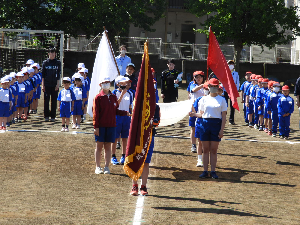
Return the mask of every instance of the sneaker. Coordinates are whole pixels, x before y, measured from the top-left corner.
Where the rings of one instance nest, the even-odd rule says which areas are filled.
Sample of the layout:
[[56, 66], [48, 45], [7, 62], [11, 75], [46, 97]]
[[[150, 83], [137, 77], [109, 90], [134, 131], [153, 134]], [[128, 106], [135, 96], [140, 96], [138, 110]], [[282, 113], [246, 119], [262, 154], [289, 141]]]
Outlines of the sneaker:
[[212, 177], [210, 178], [217, 179], [218, 179], [218, 177], [215, 171], [211, 171], [210, 176]]
[[51, 118], [50, 120], [51, 122], [55, 122], [55, 118]]
[[143, 196], [148, 195], [147, 189], [146, 186], [142, 185], [140, 189], [140, 194]]
[[65, 128], [64, 132], [65, 130], [65, 132], [69, 132], [69, 128]]
[[61, 132], [65, 132], [65, 127], [62, 127], [61, 130]]
[[268, 135], [272, 135], [272, 131], [270, 130], [269, 129]]
[[5, 132], [6, 128], [5, 126], [4, 126], [2, 126], [2, 130], [4, 130]]
[[198, 158], [196, 167], [203, 167], [203, 163], [201, 159], [199, 159]]
[[287, 140], [290, 138], [285, 136], [284, 139]]
[[83, 120], [86, 120], [86, 115], [84, 113], [83, 118]]
[[254, 124], [253, 126], [253, 123], [249, 123], [249, 127], [252, 128], [253, 128]]
[[119, 165], [119, 163], [116, 157], [112, 157], [111, 159], [111, 163], [114, 165]]
[[273, 132], [272, 137], [276, 137], [276, 133], [274, 133]]
[[14, 118], [13, 120], [12, 118], [12, 124], [15, 124], [16, 123]]
[[120, 165], [124, 165], [125, 159], [126, 158], [122, 156], [120, 160]]
[[249, 123], [245, 122], [244, 126], [245, 124], [245, 126], [249, 126]]
[[259, 129], [258, 125], [256, 123], [254, 126], [255, 129]]
[[200, 176], [199, 174], [199, 178], [208, 178], [208, 172], [207, 171], [203, 171], [203, 172]]
[[118, 142], [117, 141], [116, 149], [120, 149], [121, 147], [120, 143]]
[[235, 125], [235, 122], [229, 122], [230, 125]]
[[78, 124], [76, 127], [76, 129], [80, 129], [80, 125]]
[[2, 126], [0, 126], [0, 130], [2, 130]]
[[22, 117], [25, 123], [26, 120], [27, 122], [28, 117], [24, 115]]
[[10, 123], [8, 121], [6, 124], [6, 127], [10, 127]]
[[76, 127], [76, 124], [73, 124], [72, 127], [72, 129], [76, 129], [77, 125]]
[[263, 131], [263, 127], [261, 125], [259, 128], [259, 131]]
[[20, 116], [18, 119], [18, 122], [22, 122], [22, 118]]
[[45, 122], [49, 122], [49, 117], [45, 117]]
[[197, 153], [197, 148], [193, 145], [191, 149], [192, 154], [193, 153]]
[[103, 172], [102, 168], [98, 167], [96, 167], [95, 172], [95, 174], [103, 174]]
[[285, 137], [283, 135], [279, 135], [279, 138], [282, 139]]
[[106, 174], [110, 174], [110, 171], [108, 167], [104, 167], [104, 172], [102, 173]]
[[130, 195], [134, 196], [138, 196], [138, 186], [137, 185], [133, 185], [132, 189], [131, 190]]
[[264, 130], [267, 134], [268, 132], [268, 128], [265, 128]]

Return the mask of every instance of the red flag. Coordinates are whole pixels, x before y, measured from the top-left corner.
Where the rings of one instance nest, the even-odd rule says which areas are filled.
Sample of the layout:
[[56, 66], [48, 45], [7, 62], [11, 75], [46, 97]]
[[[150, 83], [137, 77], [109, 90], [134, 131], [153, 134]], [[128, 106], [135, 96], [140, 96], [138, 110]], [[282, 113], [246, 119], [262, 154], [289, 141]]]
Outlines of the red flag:
[[154, 86], [153, 79], [149, 62], [148, 47], [147, 41], [144, 45], [144, 54], [138, 81], [135, 98], [135, 102], [129, 134], [128, 142], [126, 150], [126, 156], [124, 166], [123, 168], [126, 174], [131, 178], [137, 181], [141, 175], [143, 171], [145, 161], [147, 157], [148, 150], [150, 146], [152, 138], [152, 123], [155, 111], [156, 103], [155, 91]]
[[237, 97], [239, 97], [239, 94], [236, 86], [233, 80], [233, 79], [232, 75], [225, 58], [221, 50], [218, 42], [210, 27], [209, 40], [208, 54], [207, 63], [207, 67], [211, 69], [223, 85], [229, 96], [235, 109], [239, 110], [238, 102], [237, 101]]

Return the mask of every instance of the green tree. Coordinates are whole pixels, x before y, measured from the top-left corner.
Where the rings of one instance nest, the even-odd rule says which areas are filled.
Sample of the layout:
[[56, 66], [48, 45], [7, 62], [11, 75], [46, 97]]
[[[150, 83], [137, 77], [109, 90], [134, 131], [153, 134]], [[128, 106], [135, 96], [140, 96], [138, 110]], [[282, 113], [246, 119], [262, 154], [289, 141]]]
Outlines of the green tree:
[[0, 6], [0, 25], [4, 28], [22, 28], [26, 27], [35, 30], [61, 30], [70, 35], [76, 37], [77, 35], [84, 34], [88, 36], [96, 35], [103, 31], [103, 26], [107, 28], [110, 40], [113, 40], [114, 36], [127, 36], [129, 32], [129, 27], [131, 23], [148, 31], [152, 31], [151, 26], [164, 15], [166, 0], [136, 0], [132, 1], [118, 0], [13, 0], [5, 0]]
[[236, 68], [238, 71], [241, 52], [244, 45], [250, 45], [254, 44], [262, 47], [264, 45], [270, 48], [274, 47], [277, 44], [288, 44], [290, 41], [295, 39], [295, 35], [300, 35], [299, 21], [300, 22], [297, 12], [298, 8], [294, 7], [286, 8], [284, 0], [218, 0], [214, 1], [208, 0], [187, 0], [186, 5], [189, 11], [199, 17], [206, 15], [208, 15], [208, 19], [201, 25], [205, 28], [196, 31], [203, 33], [207, 32], [210, 25], [220, 43], [233, 42], [235, 51], [234, 60], [236, 63]]

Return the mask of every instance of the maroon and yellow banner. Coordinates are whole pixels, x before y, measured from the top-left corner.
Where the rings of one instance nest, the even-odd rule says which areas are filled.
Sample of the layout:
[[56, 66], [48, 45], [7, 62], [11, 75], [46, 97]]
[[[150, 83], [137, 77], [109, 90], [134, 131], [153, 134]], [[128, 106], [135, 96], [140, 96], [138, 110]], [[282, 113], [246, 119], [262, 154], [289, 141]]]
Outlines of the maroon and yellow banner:
[[156, 104], [156, 100], [153, 79], [149, 62], [148, 47], [148, 41], [144, 45], [144, 53], [141, 68], [139, 75], [135, 98], [135, 102], [133, 112], [130, 129], [127, 147], [126, 152], [126, 156], [124, 165], [123, 169], [128, 176], [134, 180], [138, 180], [141, 175], [143, 171], [145, 161], [147, 157], [148, 150], [151, 143], [152, 137], [152, 123], [154, 115]]

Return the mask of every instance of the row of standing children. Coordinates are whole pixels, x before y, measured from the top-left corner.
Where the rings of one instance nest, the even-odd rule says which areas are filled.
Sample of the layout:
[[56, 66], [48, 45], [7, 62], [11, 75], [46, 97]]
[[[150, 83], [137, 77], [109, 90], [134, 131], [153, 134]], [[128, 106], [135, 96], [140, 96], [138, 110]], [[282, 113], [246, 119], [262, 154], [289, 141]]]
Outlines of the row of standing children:
[[37, 113], [38, 101], [40, 99], [41, 91], [41, 87], [42, 77], [40, 71], [39, 72], [40, 67], [38, 63], [34, 63], [30, 58], [26, 63], [26, 67], [23, 67], [21, 71], [17, 73], [12, 72], [8, 75], [4, 76], [1, 80], [0, 99], [1, 108], [0, 119], [0, 129], [4, 130], [11, 125], [17, 122], [27, 121], [28, 115]]
[[289, 86], [285, 85], [282, 88], [282, 93], [280, 93], [280, 82], [272, 81], [259, 75], [252, 74], [251, 72], [246, 72], [245, 76], [246, 80], [241, 86], [242, 98], [243, 107], [244, 113], [245, 124], [251, 128], [257, 129], [260, 131], [264, 131], [270, 135], [276, 138], [278, 123], [279, 125], [279, 137], [281, 138], [288, 139], [290, 131], [290, 117], [294, 110], [294, 102], [293, 98], [289, 96]]

